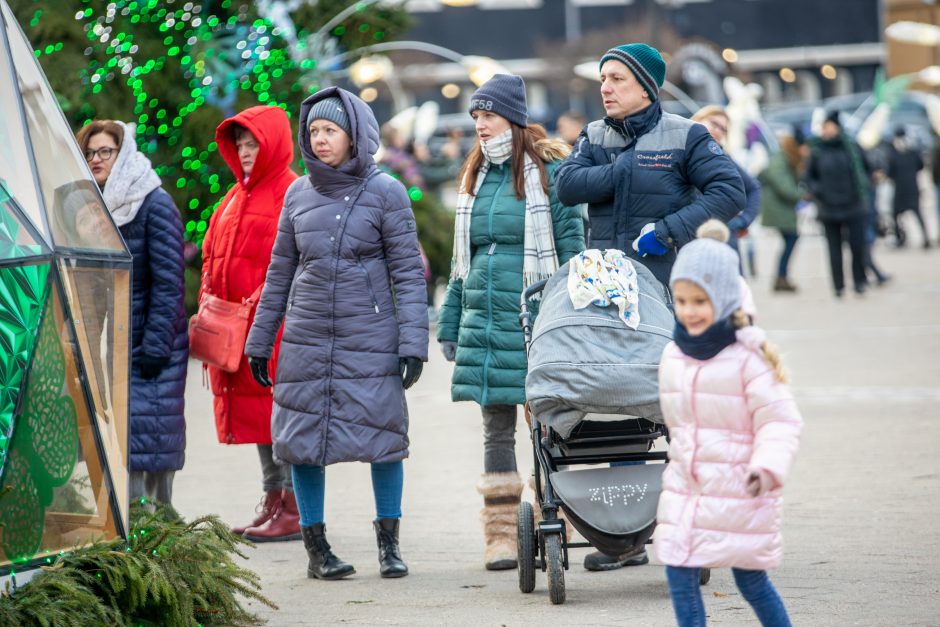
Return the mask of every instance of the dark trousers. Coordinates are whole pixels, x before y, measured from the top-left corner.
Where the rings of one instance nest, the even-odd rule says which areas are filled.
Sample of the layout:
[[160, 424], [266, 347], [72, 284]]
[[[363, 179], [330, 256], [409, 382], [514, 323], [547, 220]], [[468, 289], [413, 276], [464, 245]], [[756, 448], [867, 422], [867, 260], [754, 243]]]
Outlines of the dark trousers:
[[791, 256], [799, 237], [797, 233], [791, 232], [780, 231], [783, 240], [784, 246], [779, 259], [777, 278], [788, 279], [788, 269]]
[[257, 446], [261, 463], [263, 488], [264, 492], [275, 491], [279, 492], [283, 490], [293, 491], [292, 476], [291, 468], [289, 464], [279, 464], [274, 460], [273, 455], [272, 445], [268, 444], [258, 444]]
[[484, 473], [496, 473], [517, 472], [517, 467], [515, 453], [515, 434], [517, 419], [517, 405], [488, 405], [482, 407], [484, 443]]
[[853, 282], [856, 290], [863, 290], [866, 283], [865, 270], [867, 256], [865, 246], [865, 216], [859, 216], [848, 220], [823, 223], [828, 244], [831, 270], [834, 288], [838, 292], [843, 292], [845, 285], [843, 266], [843, 245], [847, 240], [851, 253], [851, 262]]
[[905, 232], [900, 224], [899, 218], [905, 211], [912, 211], [919, 223], [923, 237], [923, 242], [929, 242], [927, 231], [923, 217], [919, 207], [915, 206], [910, 208], [900, 209], [895, 208], [893, 211], [893, 218], [896, 238], [898, 246], [902, 246], [906, 243], [907, 237]]

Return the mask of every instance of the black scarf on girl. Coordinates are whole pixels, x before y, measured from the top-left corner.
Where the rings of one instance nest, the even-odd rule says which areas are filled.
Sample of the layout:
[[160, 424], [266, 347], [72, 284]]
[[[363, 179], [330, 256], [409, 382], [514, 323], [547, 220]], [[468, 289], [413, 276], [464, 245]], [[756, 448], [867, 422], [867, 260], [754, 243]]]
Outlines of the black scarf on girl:
[[683, 353], [698, 360], [708, 360], [736, 341], [736, 330], [731, 321], [731, 316], [712, 324], [705, 332], [698, 336], [691, 336], [683, 325], [677, 319], [673, 335], [674, 341]]

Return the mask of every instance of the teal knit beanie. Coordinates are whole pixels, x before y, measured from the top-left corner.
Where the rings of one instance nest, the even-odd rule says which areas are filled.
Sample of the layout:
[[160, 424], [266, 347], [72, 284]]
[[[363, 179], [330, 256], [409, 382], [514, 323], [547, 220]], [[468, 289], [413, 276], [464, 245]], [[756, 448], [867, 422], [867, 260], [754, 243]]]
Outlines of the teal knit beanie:
[[611, 59], [619, 61], [627, 66], [650, 97], [654, 102], [658, 97], [659, 88], [663, 85], [666, 73], [666, 64], [658, 50], [644, 43], [633, 43], [619, 46], [610, 49], [602, 56], [599, 66], [603, 66], [606, 61]]

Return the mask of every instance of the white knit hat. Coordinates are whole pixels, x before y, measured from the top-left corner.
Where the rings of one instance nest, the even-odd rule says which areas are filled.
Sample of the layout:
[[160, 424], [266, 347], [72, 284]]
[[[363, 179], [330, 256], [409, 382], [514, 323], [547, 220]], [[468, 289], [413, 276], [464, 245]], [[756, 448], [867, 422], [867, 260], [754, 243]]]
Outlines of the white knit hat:
[[670, 287], [674, 288], [676, 282], [682, 280], [694, 283], [705, 291], [715, 311], [715, 321], [722, 321], [742, 305], [739, 272], [740, 263], [738, 255], [731, 247], [714, 239], [696, 239], [680, 249], [670, 276]]

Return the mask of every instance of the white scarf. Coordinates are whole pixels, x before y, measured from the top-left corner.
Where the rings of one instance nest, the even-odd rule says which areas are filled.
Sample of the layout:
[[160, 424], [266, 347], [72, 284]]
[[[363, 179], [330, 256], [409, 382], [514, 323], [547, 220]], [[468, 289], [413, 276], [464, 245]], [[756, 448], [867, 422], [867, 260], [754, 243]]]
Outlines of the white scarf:
[[120, 227], [133, 221], [141, 207], [146, 196], [155, 189], [161, 186], [161, 180], [154, 170], [151, 161], [138, 150], [134, 131], [122, 122], [117, 122], [124, 128], [124, 138], [102, 193], [105, 202], [117, 226]]
[[[538, 166], [526, 152], [524, 157], [525, 224], [523, 271], [523, 290], [540, 280], [549, 278], [558, 268], [558, 258], [555, 250], [550, 202], [542, 187]], [[469, 272], [471, 258], [470, 225], [474, 202], [491, 164], [502, 164], [512, 156], [512, 131], [508, 128], [504, 133], [480, 144], [485, 159], [479, 169], [472, 194], [468, 192], [466, 177], [461, 183], [457, 201], [454, 246], [451, 279], [465, 280]]]

